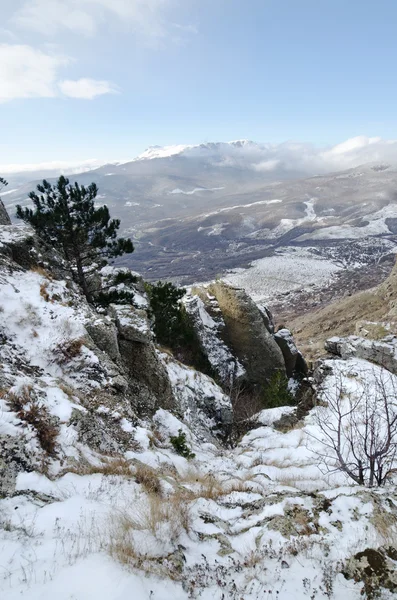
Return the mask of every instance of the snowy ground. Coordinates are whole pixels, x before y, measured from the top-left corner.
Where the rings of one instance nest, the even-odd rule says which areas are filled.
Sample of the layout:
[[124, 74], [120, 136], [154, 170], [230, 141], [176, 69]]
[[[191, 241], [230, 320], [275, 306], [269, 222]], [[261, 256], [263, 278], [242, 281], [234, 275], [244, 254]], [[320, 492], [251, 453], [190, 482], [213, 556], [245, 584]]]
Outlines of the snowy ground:
[[288, 248], [275, 255], [254, 261], [249, 269], [236, 269], [225, 275], [224, 280], [238, 287], [242, 287], [257, 301], [262, 301], [271, 298], [280, 293], [306, 288], [312, 285], [326, 285], [335, 273], [341, 269], [340, 265], [326, 259], [314, 256], [310, 249], [294, 248]]
[[[102, 473], [99, 466], [89, 472], [69, 472], [53, 480], [39, 473], [20, 473], [17, 482], [18, 495], [0, 501], [0, 597], [9, 600], [89, 600], [186, 600], [190, 598], [209, 600], [279, 598], [283, 600], [326, 599], [360, 600], [363, 585], [347, 579], [341, 574], [342, 564], [354, 553], [395, 541], [397, 501], [391, 487], [370, 495], [364, 488], [353, 486], [342, 474], [324, 475], [317, 458], [316, 411], [310, 414], [303, 425], [284, 434], [271, 427], [278, 417], [294, 409], [280, 408], [263, 411], [258, 418], [259, 426], [246, 435], [234, 450], [222, 450], [209, 443], [199, 443], [187, 426], [165, 410], [158, 410], [152, 424], [144, 424], [131, 432], [140, 448], [123, 456], [123, 475]], [[349, 375], [352, 394], [361, 386], [351, 375], [367, 380], [375, 367], [364, 361], [352, 359], [340, 362], [340, 370]], [[196, 456], [191, 461], [177, 455], [167, 440], [180, 430], [184, 431], [189, 446]], [[153, 469], [160, 481], [160, 489], [150, 493], [137, 480], [138, 469], [144, 465]], [[394, 595], [382, 589], [379, 598], [391, 599]], [[382, 502], [387, 507], [383, 515], [378, 511]]]

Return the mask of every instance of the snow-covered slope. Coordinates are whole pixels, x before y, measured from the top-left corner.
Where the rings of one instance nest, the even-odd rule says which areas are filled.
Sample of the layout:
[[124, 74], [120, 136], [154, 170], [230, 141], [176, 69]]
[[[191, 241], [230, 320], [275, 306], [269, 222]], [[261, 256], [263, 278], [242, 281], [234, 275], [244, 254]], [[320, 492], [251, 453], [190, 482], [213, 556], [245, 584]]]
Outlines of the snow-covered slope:
[[[225, 435], [232, 419], [231, 400], [211, 378], [175, 360], [171, 354], [155, 347], [145, 309], [147, 298], [139, 280], [133, 285], [137, 305], [112, 307], [107, 315], [90, 307], [70, 280], [64, 277], [56, 254], [31, 241], [31, 230], [3, 225], [0, 232], [0, 597], [9, 600], [131, 600], [246, 599], [279, 598], [283, 600], [369, 599], [374, 588], [380, 598], [391, 600], [397, 591], [395, 542], [397, 533], [397, 496], [392, 483], [374, 491], [359, 485], [337, 470], [331, 455], [325, 462], [321, 423], [332, 415], [326, 403], [329, 393], [340, 385], [344, 401], [360, 402], [364, 389], [376, 400], [375, 387], [380, 380], [395, 390], [397, 376], [356, 356], [323, 361], [315, 375], [319, 401], [316, 408], [282, 407], [264, 410], [249, 421], [237, 444], [222, 444], [218, 433]], [[197, 300], [195, 306], [203, 324], [202, 343], [208, 345], [211, 329], [218, 331], [217, 323]], [[218, 338], [212, 347], [214, 363], [232, 358]], [[100, 275], [109, 282], [113, 269], [107, 268]], [[278, 334], [289, 342], [288, 332]]]

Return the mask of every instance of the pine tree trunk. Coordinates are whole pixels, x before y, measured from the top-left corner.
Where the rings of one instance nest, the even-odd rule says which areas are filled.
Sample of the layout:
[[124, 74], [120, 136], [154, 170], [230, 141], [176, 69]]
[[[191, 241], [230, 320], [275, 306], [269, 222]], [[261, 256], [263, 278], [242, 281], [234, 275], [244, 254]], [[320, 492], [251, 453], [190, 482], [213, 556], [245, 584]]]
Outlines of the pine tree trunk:
[[77, 270], [78, 282], [88, 302], [91, 304], [93, 303], [93, 298], [91, 293], [88, 287], [86, 279], [83, 268], [82, 262], [80, 256], [79, 256], [77, 257], [76, 258], [76, 264]]

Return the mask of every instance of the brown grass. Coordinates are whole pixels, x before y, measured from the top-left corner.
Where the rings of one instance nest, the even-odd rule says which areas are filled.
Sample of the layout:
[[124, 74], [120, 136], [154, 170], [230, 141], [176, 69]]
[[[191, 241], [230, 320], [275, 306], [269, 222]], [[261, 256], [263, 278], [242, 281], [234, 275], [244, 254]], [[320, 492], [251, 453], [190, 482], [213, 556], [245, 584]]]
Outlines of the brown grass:
[[333, 303], [318, 311], [311, 312], [287, 323], [288, 327], [294, 331], [294, 338], [305, 357], [310, 360], [314, 360], [324, 353], [324, 344], [327, 339], [334, 336], [346, 336], [355, 334], [356, 323], [361, 320], [382, 321], [389, 309], [389, 305], [382, 296], [373, 290], [361, 292]]
[[161, 495], [162, 491], [160, 479], [155, 470], [147, 465], [142, 463], [138, 463], [136, 467], [135, 476], [135, 480], [137, 483], [142, 485], [144, 489], [148, 494]]
[[37, 274], [50, 280], [54, 279], [53, 278], [50, 272], [48, 271], [44, 268], [38, 265], [34, 265], [36, 266], [32, 266], [30, 270], [33, 272], [37, 273]]
[[40, 296], [47, 302], [51, 301], [50, 300], [50, 296], [48, 290], [48, 282], [43, 282], [40, 286]]
[[45, 405], [32, 396], [32, 388], [29, 386], [24, 386], [18, 394], [11, 392], [6, 397], [8, 404], [12, 411], [16, 413], [19, 419], [29, 424], [35, 429], [38, 440], [42, 449], [49, 455], [55, 455], [57, 443], [56, 442], [59, 431], [59, 429], [55, 424]]
[[[245, 477], [228, 481], [221, 481], [212, 474], [204, 474], [192, 469], [186, 472], [181, 478], [180, 482], [183, 486], [181, 491], [185, 496], [191, 500], [199, 498], [203, 498], [216, 501], [218, 499], [233, 492], [248, 492], [253, 491], [253, 487], [249, 482], [255, 476], [248, 473]], [[184, 487], [191, 484], [192, 488]]]
[[73, 473], [81, 476], [86, 475], [101, 474], [105, 476], [121, 476], [132, 479], [133, 475], [130, 462], [123, 457], [122, 456], [114, 458], [103, 458], [102, 462], [98, 465], [84, 463], [80, 463], [66, 468], [62, 473], [62, 475], [69, 473]]
[[167, 541], [176, 546], [183, 532], [189, 533], [191, 528], [191, 516], [188, 502], [179, 492], [170, 496], [162, 498], [157, 495], [149, 495], [145, 504], [133, 504], [129, 510], [115, 512], [110, 523], [110, 531], [108, 549], [109, 553], [123, 564], [140, 567], [144, 559], [135, 542], [133, 536], [133, 531], [149, 531], [160, 543], [164, 542], [164, 532], [167, 531]]
[[66, 340], [58, 344], [54, 350], [54, 352], [56, 355], [58, 364], [62, 365], [72, 360], [81, 354], [81, 351], [84, 344], [84, 338], [76, 338], [72, 340]]

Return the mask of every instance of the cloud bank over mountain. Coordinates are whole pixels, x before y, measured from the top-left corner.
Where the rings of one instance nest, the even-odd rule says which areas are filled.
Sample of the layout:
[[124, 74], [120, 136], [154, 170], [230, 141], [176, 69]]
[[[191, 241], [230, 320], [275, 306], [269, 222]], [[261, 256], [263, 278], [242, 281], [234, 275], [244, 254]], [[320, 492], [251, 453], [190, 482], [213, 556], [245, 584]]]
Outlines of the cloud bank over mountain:
[[[153, 146], [135, 158], [128, 160], [102, 160], [94, 159], [69, 162], [60, 160], [46, 163], [12, 164], [0, 164], [0, 172], [4, 175], [10, 173], [39, 171], [43, 169], [52, 170], [56, 173], [65, 172], [75, 173], [108, 164], [160, 160], [173, 160], [177, 157], [187, 160], [198, 159], [219, 167], [247, 170], [266, 175], [267, 180], [273, 175], [275, 179], [279, 177], [302, 177], [353, 168], [366, 163], [397, 163], [397, 140], [387, 140], [377, 137], [356, 136], [332, 147], [320, 148], [308, 143], [288, 142], [279, 144], [265, 143], [258, 143], [246, 140], [240, 140], [229, 142], [219, 142], [191, 145]], [[81, 94], [91, 92], [85, 85], [73, 91]]]

